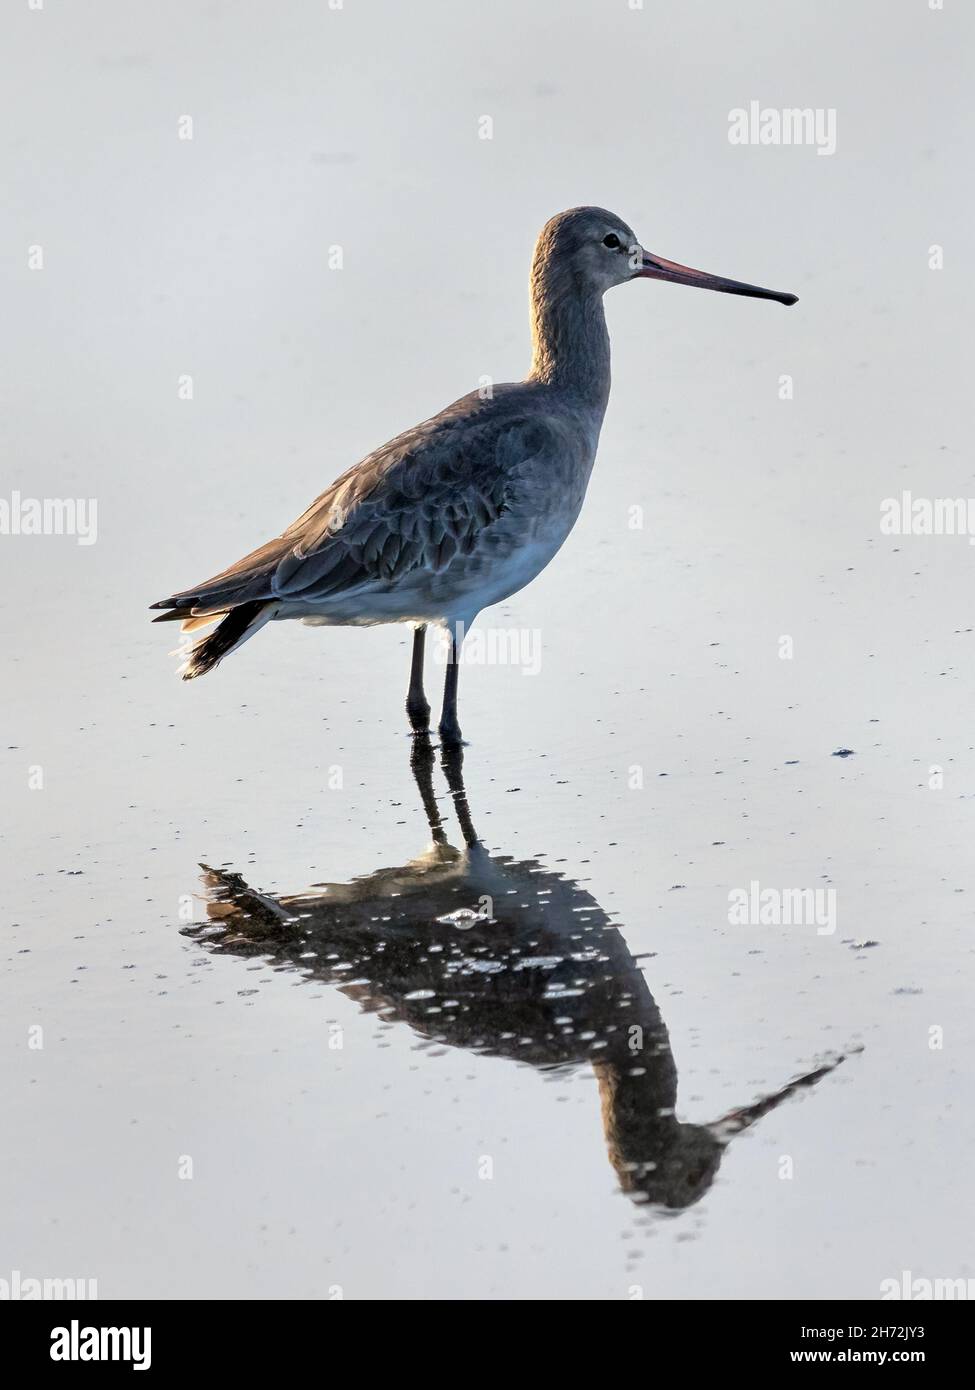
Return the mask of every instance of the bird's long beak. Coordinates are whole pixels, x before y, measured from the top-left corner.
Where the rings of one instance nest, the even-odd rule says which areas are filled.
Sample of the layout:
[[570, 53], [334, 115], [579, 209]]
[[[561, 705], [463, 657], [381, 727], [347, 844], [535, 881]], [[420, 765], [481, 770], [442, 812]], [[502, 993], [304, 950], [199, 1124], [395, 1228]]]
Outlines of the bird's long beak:
[[774, 300], [788, 306], [795, 304], [798, 299], [797, 295], [772, 290], [746, 283], [724, 278], [674, 262], [648, 252], [642, 248], [634, 248], [635, 278], [651, 278], [679, 283], [731, 294]]

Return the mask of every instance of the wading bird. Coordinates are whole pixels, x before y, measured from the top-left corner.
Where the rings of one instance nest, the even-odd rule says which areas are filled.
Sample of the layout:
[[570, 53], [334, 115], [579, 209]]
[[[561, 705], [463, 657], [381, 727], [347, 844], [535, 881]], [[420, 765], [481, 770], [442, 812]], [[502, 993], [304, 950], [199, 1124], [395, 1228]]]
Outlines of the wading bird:
[[797, 297], [694, 270], [647, 252], [621, 218], [600, 208], [582, 207], [558, 214], [545, 225], [536, 244], [530, 277], [533, 361], [524, 382], [494, 386], [489, 398], [475, 391], [373, 452], [338, 478], [284, 533], [213, 577], [151, 606], [168, 611], [154, 621], [180, 620], [186, 633], [217, 623], [215, 630], [193, 640], [180, 673], [188, 680], [207, 673], [271, 620], [297, 619], [312, 625], [413, 624], [414, 636], [407, 713], [415, 733], [427, 730], [430, 712], [422, 684], [426, 625], [444, 626], [450, 643], [439, 732], [444, 744], [461, 742], [457, 711], [458, 666], [462, 639], [480, 610], [510, 597], [536, 577], [560, 549], [578, 517], [589, 481], [610, 389], [610, 347], [602, 301], [606, 290], [631, 280], [656, 279], [793, 305]]

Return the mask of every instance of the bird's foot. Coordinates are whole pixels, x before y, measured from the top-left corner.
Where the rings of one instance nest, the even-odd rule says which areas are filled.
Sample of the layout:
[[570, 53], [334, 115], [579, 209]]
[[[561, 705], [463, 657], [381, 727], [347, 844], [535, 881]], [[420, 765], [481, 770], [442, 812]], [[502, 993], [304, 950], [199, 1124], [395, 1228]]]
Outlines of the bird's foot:
[[406, 710], [413, 735], [422, 735], [429, 732], [430, 722], [430, 705], [425, 701], [411, 701], [407, 700]]
[[441, 745], [445, 748], [459, 748], [463, 746], [463, 739], [458, 720], [449, 718], [441, 719], [438, 729]]

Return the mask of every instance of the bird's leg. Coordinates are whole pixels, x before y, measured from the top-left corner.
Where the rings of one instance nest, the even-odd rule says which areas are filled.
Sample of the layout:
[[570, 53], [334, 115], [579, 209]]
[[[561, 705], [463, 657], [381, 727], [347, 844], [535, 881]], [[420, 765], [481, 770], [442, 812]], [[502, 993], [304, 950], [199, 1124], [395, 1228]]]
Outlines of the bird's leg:
[[419, 624], [414, 630], [414, 634], [410, 681], [406, 704], [406, 709], [411, 726], [415, 734], [427, 733], [429, 726], [430, 706], [424, 694], [423, 681], [425, 635], [426, 628], [425, 624]]
[[457, 702], [460, 650], [463, 639], [463, 626], [459, 623], [460, 637], [454, 627], [448, 628], [450, 646], [444, 686], [443, 704], [439, 726], [439, 734], [443, 745], [459, 745], [463, 741], [457, 714]]

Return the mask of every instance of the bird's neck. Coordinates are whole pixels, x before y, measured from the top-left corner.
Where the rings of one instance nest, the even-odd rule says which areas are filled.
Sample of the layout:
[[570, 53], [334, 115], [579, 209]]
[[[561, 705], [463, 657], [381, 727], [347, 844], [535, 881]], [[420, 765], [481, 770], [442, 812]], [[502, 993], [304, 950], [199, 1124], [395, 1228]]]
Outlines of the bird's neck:
[[529, 379], [572, 391], [586, 404], [602, 413], [605, 409], [610, 391], [610, 347], [601, 294], [579, 286], [569, 272], [544, 263], [533, 267], [531, 286], [531, 316], [533, 355]]

